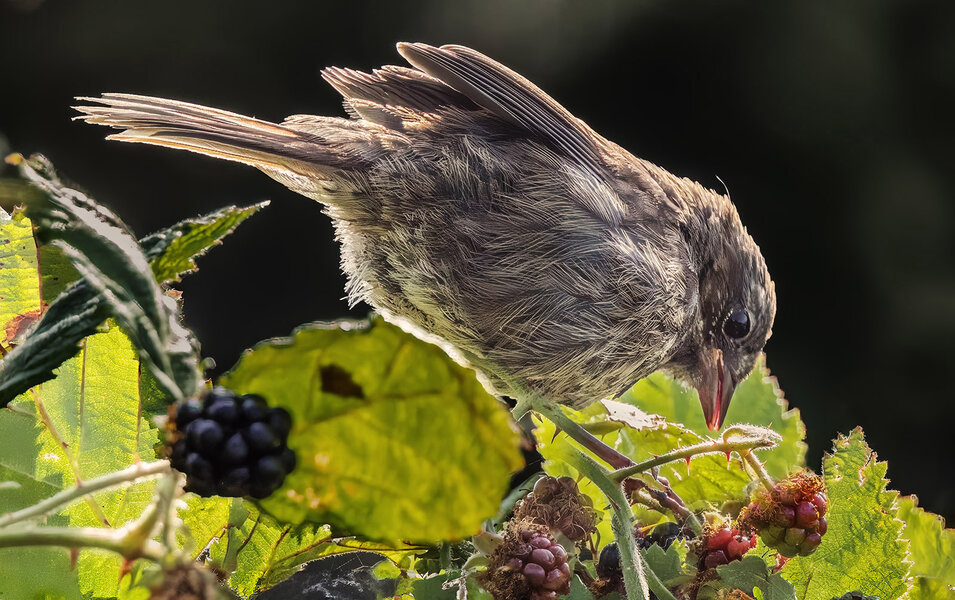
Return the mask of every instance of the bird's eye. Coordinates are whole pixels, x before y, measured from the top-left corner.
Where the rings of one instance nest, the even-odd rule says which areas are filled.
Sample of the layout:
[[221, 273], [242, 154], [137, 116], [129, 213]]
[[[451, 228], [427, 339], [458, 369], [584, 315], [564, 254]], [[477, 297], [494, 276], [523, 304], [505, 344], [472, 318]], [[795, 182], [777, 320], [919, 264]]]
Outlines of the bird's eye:
[[724, 333], [731, 338], [737, 339], [742, 338], [747, 335], [750, 330], [750, 320], [747, 312], [741, 308], [735, 308], [728, 316], [723, 326]]

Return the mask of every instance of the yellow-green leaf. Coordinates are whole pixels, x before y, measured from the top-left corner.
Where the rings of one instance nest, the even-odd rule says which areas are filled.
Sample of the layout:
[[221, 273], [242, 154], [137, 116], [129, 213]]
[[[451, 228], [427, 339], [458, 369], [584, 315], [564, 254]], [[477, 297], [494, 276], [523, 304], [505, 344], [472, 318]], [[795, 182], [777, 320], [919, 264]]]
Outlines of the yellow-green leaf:
[[909, 593], [909, 600], [933, 600], [937, 598], [955, 598], [955, 530], [945, 528], [944, 518], [926, 511], [918, 506], [918, 498], [913, 496], [899, 498], [899, 518], [906, 522], [901, 536], [909, 541], [909, 560], [913, 563], [910, 574], [913, 578], [912, 587]]
[[484, 390], [472, 370], [457, 365], [438, 346], [422, 341], [378, 318], [367, 324], [349, 322], [305, 327], [288, 339], [267, 342], [250, 351], [221, 383], [240, 393], [256, 393], [291, 412], [294, 424], [289, 443], [300, 461], [281, 489], [262, 502], [264, 508], [283, 521], [328, 523], [375, 540], [411, 540], [417, 542], [457, 540], [477, 532], [483, 520], [494, 515], [507, 488], [509, 475], [522, 466], [518, 432], [505, 406]]

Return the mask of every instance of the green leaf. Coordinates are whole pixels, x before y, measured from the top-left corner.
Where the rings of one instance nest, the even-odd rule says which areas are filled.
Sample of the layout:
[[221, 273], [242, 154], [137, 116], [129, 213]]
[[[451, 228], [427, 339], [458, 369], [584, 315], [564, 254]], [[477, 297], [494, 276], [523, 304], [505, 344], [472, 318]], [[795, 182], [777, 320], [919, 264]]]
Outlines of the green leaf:
[[269, 202], [262, 202], [245, 208], [227, 207], [195, 219], [189, 219], [140, 240], [140, 244], [146, 256], [151, 259], [150, 265], [157, 281], [164, 282], [178, 281], [182, 275], [194, 272], [197, 268], [194, 261], [223, 238], [228, 235], [245, 220], [266, 206]]
[[739, 560], [716, 568], [720, 578], [720, 582], [713, 582], [706, 584], [697, 597], [701, 600], [715, 597], [714, 589], [722, 589], [731, 590], [738, 589], [753, 597], [763, 600], [796, 600], [796, 593], [793, 585], [778, 574], [770, 574], [768, 567], [758, 556], [746, 556]]
[[[0, 412], [0, 480], [17, 482], [19, 487], [0, 487], [0, 514], [23, 508], [85, 480], [126, 467], [137, 461], [154, 459], [159, 437], [157, 428], [140, 416], [138, 384], [140, 365], [136, 352], [121, 331], [113, 325], [107, 332], [87, 338], [79, 355], [63, 364], [57, 371], [57, 378], [16, 399]], [[32, 594], [49, 594], [55, 597], [112, 597], [117, 594], [121, 561], [120, 557], [91, 550], [81, 552], [75, 571], [71, 571], [67, 551], [52, 548], [0, 549], [0, 598], [37, 597], [16, 595], [12, 590], [29, 589]], [[102, 491], [47, 518], [45, 524], [55, 526], [119, 527], [139, 516], [152, 499], [153, 482], [146, 481], [120, 489]]]
[[291, 338], [263, 343], [248, 353], [220, 382], [239, 393], [256, 393], [292, 413], [294, 426], [288, 442], [298, 456], [298, 464], [281, 489], [261, 503], [265, 509], [283, 521], [328, 523], [371, 539], [425, 542], [461, 539], [478, 531], [483, 520], [494, 515], [507, 489], [509, 475], [522, 466], [518, 432], [505, 406], [484, 390], [473, 372], [454, 363], [439, 347], [418, 339], [377, 318], [369, 324], [346, 322], [301, 328]]
[[38, 317], [41, 304], [38, 276], [37, 254], [31, 224], [20, 211], [16, 211], [11, 215], [0, 209], [0, 343], [4, 349], [8, 348], [13, 340]]
[[[807, 446], [804, 442], [805, 430], [797, 409], [790, 410], [775, 378], [771, 376], [765, 365], [765, 357], [761, 357], [750, 375], [739, 384], [732, 400], [722, 431], [736, 423], [745, 423], [769, 427], [781, 435], [783, 439], [775, 448], [762, 452], [760, 456], [768, 472], [776, 479], [784, 478], [795, 468], [804, 466]], [[718, 432], [710, 432], [705, 423], [696, 391], [660, 371], [643, 379], [620, 397], [620, 401], [632, 404], [649, 413], [661, 415], [671, 422], [675, 422], [701, 436], [716, 436]]]
[[877, 461], [875, 454], [866, 443], [861, 428], [856, 428], [847, 436], [840, 436], [834, 443], [834, 452], [824, 457], [823, 474], [829, 498], [828, 530], [816, 552], [810, 556], [793, 558], [783, 570], [784, 577], [794, 585], [800, 600], [826, 600], [842, 596], [847, 590], [858, 590], [885, 600], [900, 598], [907, 590], [906, 578], [910, 567], [906, 560], [908, 543], [901, 537], [903, 524], [899, 517], [898, 492], [887, 490], [886, 463]]
[[912, 588], [908, 596], [910, 600], [927, 600], [955, 596], [952, 591], [955, 586], [955, 530], [945, 528], [944, 518], [926, 511], [918, 506], [918, 498], [914, 496], [900, 497], [898, 516], [905, 524], [902, 534], [903, 538], [909, 541], [909, 559], [912, 563], [910, 574], [914, 579]]
[[[5, 403], [20, 393], [53, 377], [53, 369], [77, 353], [81, 339], [93, 334], [108, 315], [106, 303], [86, 281], [76, 282], [64, 290], [65, 286], [79, 276], [54, 246], [44, 245], [38, 248], [43, 301], [49, 303], [49, 307], [22, 342], [0, 362], [0, 403]], [[198, 218], [186, 220], [139, 240], [159, 282], [173, 281], [194, 267], [193, 258], [202, 254], [266, 204], [262, 203], [244, 208], [228, 207]], [[157, 396], [167, 397], [159, 389]], [[187, 269], [176, 273], [175, 268]], [[0, 232], [4, 231], [4, 225], [0, 225]]]
[[270, 516], [259, 511], [254, 504], [240, 499], [204, 498], [188, 495], [186, 507], [179, 514], [193, 539], [195, 552], [207, 547], [210, 560], [224, 569], [229, 575], [227, 583], [235, 592], [245, 597], [269, 588], [283, 581], [296, 572], [307, 562], [334, 554], [358, 551], [375, 552], [396, 564], [407, 566], [408, 558], [426, 549], [406, 544], [389, 545], [333, 536], [330, 527], [307, 524], [293, 526], [280, 523]]
[[691, 576], [684, 563], [689, 550], [684, 540], [675, 540], [666, 551], [657, 544], [653, 544], [643, 552], [643, 557], [648, 568], [668, 587], [673, 587], [685, 583]]
[[41, 157], [19, 161], [20, 174], [47, 195], [43, 200], [31, 203], [27, 209], [34, 223], [37, 237], [45, 242], [54, 242], [65, 254], [88, 283], [104, 297], [112, 315], [134, 341], [158, 382], [171, 397], [180, 398], [193, 395], [200, 388], [201, 378], [197, 356], [198, 350], [190, 333], [179, 324], [176, 302], [164, 294], [153, 276], [149, 263], [136, 241], [117, 217], [78, 191], [64, 187], [56, 178], [48, 162]]

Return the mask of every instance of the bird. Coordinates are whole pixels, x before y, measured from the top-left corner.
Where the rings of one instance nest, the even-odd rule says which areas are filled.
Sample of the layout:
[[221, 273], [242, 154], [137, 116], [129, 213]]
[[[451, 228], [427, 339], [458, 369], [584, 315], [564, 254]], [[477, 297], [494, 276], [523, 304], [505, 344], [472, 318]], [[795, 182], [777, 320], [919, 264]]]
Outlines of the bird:
[[182, 101], [123, 93], [78, 98], [78, 119], [120, 130], [107, 139], [178, 148], [255, 167], [291, 190], [318, 201], [334, 223], [349, 303], [367, 302], [387, 320], [443, 345], [454, 357], [476, 369], [491, 392], [515, 398], [529, 391], [551, 402], [576, 408], [617, 396], [654, 371], [663, 370], [697, 389], [707, 427], [720, 429], [738, 383], [751, 372], [770, 335], [776, 308], [775, 289], [764, 259], [729, 197], [639, 158], [594, 131], [529, 80], [484, 54], [465, 46], [398, 43], [397, 51], [411, 66], [388, 65], [368, 72], [336, 67], [324, 68], [321, 75], [342, 97], [347, 117], [294, 115], [276, 123]]

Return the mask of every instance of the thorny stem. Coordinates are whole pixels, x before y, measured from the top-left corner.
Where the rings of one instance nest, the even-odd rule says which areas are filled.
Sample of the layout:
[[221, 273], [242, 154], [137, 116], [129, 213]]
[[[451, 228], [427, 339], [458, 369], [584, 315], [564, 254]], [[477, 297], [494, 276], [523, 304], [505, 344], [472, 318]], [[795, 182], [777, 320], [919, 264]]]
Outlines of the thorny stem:
[[534, 410], [547, 418], [577, 442], [613, 467], [619, 469], [633, 465], [633, 461], [628, 457], [618, 452], [597, 438], [578, 423], [566, 416], [560, 406], [540, 399], [541, 401], [531, 400]]
[[738, 452], [746, 463], [755, 473], [758, 479], [768, 491], [772, 492], [775, 486], [775, 483], [772, 478], [765, 469], [762, 464], [749, 449], [745, 449]]
[[16, 522], [51, 513], [56, 509], [73, 501], [95, 492], [115, 486], [164, 473], [168, 473], [170, 469], [168, 460], [162, 460], [149, 463], [137, 463], [125, 469], [88, 480], [77, 486], [60, 492], [36, 504], [15, 512], [8, 513], [0, 516], [0, 528], [4, 527]]
[[613, 471], [610, 475], [613, 480], [620, 482], [631, 476], [676, 460], [685, 459], [697, 455], [713, 453], [726, 453], [736, 451], [742, 456], [744, 452], [749, 453], [752, 448], [773, 446], [773, 442], [765, 440], [751, 440], [737, 442], [707, 442], [678, 449], [645, 461]]

